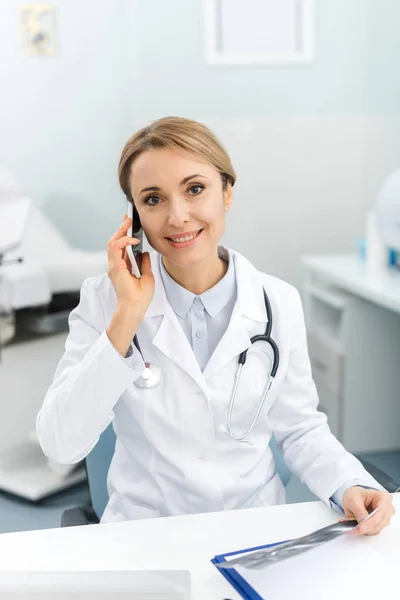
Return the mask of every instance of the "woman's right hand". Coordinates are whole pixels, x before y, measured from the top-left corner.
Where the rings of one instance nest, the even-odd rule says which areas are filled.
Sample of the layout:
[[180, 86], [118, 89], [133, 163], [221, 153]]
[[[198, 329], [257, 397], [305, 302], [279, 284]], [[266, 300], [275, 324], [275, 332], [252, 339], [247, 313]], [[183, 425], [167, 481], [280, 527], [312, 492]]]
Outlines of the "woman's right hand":
[[126, 248], [129, 245], [134, 245], [139, 243], [139, 239], [126, 236], [131, 223], [131, 219], [125, 216], [120, 227], [110, 239], [107, 244], [108, 254], [108, 275], [112, 283], [116, 293], [119, 307], [130, 310], [131, 314], [141, 319], [143, 318], [154, 294], [154, 277], [151, 268], [150, 256], [148, 252], [143, 253], [142, 258], [141, 271], [142, 275], [141, 278], [136, 278], [131, 272], [131, 265]]

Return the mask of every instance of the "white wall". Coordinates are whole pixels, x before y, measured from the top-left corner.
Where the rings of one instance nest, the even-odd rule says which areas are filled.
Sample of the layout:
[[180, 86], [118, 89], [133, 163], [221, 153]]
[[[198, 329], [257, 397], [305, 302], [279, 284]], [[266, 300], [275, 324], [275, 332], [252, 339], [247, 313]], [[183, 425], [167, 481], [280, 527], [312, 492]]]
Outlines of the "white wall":
[[[167, 113], [200, 119], [215, 129], [229, 150], [238, 174], [234, 209], [229, 216], [225, 242], [243, 252], [261, 268], [298, 283], [298, 260], [301, 253], [352, 251], [356, 236], [363, 234], [364, 214], [374, 199], [379, 182], [400, 163], [400, 71], [397, 64], [400, 53], [400, 2], [396, 0], [317, 0], [316, 62], [308, 68], [217, 68], [206, 65], [202, 54], [202, 0], [53, 0], [59, 11], [61, 50], [56, 58], [22, 57], [18, 49], [18, 1], [2, 0], [0, 4], [0, 162], [9, 165], [38, 203], [42, 204], [71, 241], [84, 247], [102, 247], [120, 219], [123, 203], [117, 180], [116, 167], [123, 144], [136, 128]], [[87, 225], [89, 215], [96, 220], [91, 228]]]
[[[127, 135], [133, 89], [132, 80], [134, 61], [131, 49], [130, 20], [127, 16], [130, 10], [130, 2], [125, 0], [56, 0], [51, 3], [57, 8], [60, 52], [56, 57], [35, 57], [22, 55], [19, 45], [19, 0], [0, 0], [0, 163], [13, 171], [27, 191], [39, 205], [45, 205], [49, 213], [71, 241], [84, 247], [102, 247], [119, 218], [122, 199], [117, 180], [117, 166], [121, 148]], [[88, 218], [94, 219], [89, 230]]]
[[138, 4], [135, 25], [135, 36], [138, 53], [136, 80], [140, 93], [136, 96], [134, 129], [150, 120], [169, 114], [188, 116], [201, 120], [213, 128], [229, 150], [238, 175], [234, 208], [229, 217], [225, 242], [244, 253], [261, 268], [298, 284], [299, 280], [299, 256], [304, 253], [341, 252], [354, 251], [356, 237], [363, 234], [365, 211], [372, 204], [380, 181], [400, 163], [400, 72], [398, 68], [400, 11], [399, 0], [317, 0], [317, 31], [316, 61], [312, 66], [296, 68], [234, 67], [209, 67], [203, 61], [201, 0], [147, 0]]

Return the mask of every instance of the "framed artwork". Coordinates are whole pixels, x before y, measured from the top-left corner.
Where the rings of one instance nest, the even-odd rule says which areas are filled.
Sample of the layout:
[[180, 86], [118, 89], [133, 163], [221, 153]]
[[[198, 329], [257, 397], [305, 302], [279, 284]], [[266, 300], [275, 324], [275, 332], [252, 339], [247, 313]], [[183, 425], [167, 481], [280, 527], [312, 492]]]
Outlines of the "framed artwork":
[[26, 4], [20, 6], [20, 23], [22, 52], [26, 55], [54, 55], [56, 52], [56, 20], [55, 9], [53, 5], [45, 4]]
[[310, 64], [314, 60], [315, 50], [315, 0], [203, 0], [205, 57], [208, 64], [215, 65], [269, 65], [274, 66]]

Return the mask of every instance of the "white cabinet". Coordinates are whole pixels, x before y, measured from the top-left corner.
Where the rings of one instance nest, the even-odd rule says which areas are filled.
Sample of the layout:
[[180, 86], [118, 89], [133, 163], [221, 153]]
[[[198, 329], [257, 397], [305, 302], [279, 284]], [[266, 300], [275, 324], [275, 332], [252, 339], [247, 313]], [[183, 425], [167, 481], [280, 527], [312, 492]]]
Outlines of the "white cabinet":
[[395, 450], [400, 447], [400, 314], [382, 307], [329, 283], [329, 278], [319, 277], [306, 269], [302, 293], [307, 329], [309, 354], [314, 379], [320, 399], [319, 409], [326, 413], [332, 431], [350, 452]]
[[314, 379], [320, 398], [320, 402], [319, 409], [327, 414], [330, 427], [332, 431], [337, 437], [341, 437], [342, 433], [341, 428], [341, 414], [343, 375], [343, 353], [332, 345], [327, 337], [316, 331], [311, 331], [308, 335], [308, 343], [311, 365]]
[[2, 413], [2, 420], [0, 426], [0, 455], [8, 448], [26, 440], [36, 428], [36, 416], [42, 404], [48, 388], [52, 382], [57, 365], [64, 352], [64, 348], [67, 332], [49, 336], [31, 336], [31, 339], [22, 339], [14, 338], [10, 344], [2, 348], [2, 360], [0, 366], [0, 405]]

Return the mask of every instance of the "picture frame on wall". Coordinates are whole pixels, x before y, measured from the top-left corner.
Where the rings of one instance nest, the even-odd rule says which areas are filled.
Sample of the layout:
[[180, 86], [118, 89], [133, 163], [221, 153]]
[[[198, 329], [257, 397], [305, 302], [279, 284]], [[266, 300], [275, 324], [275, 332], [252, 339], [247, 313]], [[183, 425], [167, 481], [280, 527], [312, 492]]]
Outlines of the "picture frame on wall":
[[301, 65], [310, 65], [315, 59], [315, 0], [203, 0], [204, 32], [204, 45], [206, 62], [211, 65], [229, 66], [262, 65], [270, 66]]
[[20, 17], [20, 26], [21, 44], [22, 54], [29, 56], [51, 56], [55, 55], [57, 51], [56, 40], [57, 33], [56, 28], [56, 9], [53, 4], [23, 4], [19, 7]]

